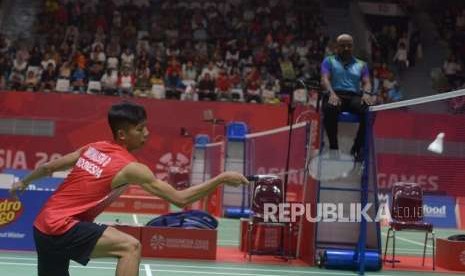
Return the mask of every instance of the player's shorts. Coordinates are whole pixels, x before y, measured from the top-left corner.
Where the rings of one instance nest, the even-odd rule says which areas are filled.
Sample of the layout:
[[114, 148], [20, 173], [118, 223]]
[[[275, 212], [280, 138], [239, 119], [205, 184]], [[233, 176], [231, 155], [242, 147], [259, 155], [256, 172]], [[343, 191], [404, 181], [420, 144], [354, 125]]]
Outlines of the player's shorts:
[[91, 254], [98, 240], [106, 229], [107, 225], [101, 225], [90, 222], [79, 222], [64, 234], [56, 236], [44, 234], [34, 227], [34, 237], [38, 258], [38, 276], [68, 276], [69, 265], [71, 260], [75, 261], [86, 266], [90, 259]]

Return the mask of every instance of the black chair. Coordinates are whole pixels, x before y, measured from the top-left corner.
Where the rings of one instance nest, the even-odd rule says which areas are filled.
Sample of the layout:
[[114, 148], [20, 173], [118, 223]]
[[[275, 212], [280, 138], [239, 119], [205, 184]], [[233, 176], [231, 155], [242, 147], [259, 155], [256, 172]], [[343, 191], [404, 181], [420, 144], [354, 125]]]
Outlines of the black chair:
[[[435, 270], [435, 236], [432, 223], [423, 222], [423, 191], [420, 185], [415, 183], [409, 183], [399, 182], [394, 184], [392, 191], [392, 199], [391, 214], [392, 220], [387, 235], [383, 262], [391, 262], [393, 268], [395, 265], [395, 253], [396, 231], [420, 231], [425, 232], [425, 236], [423, 252], [423, 267], [425, 264], [425, 257], [428, 240], [432, 240], [433, 260], [433, 270]], [[392, 250], [392, 256], [391, 260], [387, 260], [387, 252], [389, 241], [392, 237], [393, 241]]]
[[[257, 177], [251, 182], [251, 210], [249, 220], [247, 227], [247, 244], [246, 255], [248, 255], [250, 261], [252, 255], [273, 255], [280, 256], [287, 260], [291, 258], [290, 253], [292, 242], [291, 236], [293, 232], [292, 223], [286, 222], [275, 222], [265, 221], [264, 214], [264, 206], [266, 203], [279, 205], [285, 202], [284, 193], [284, 186], [282, 180], [276, 176], [270, 175], [255, 176]], [[272, 227], [281, 227], [280, 245], [278, 250], [261, 250], [254, 247], [253, 236], [254, 230], [258, 229], [259, 226]], [[287, 246], [284, 245], [285, 241], [287, 241]]]

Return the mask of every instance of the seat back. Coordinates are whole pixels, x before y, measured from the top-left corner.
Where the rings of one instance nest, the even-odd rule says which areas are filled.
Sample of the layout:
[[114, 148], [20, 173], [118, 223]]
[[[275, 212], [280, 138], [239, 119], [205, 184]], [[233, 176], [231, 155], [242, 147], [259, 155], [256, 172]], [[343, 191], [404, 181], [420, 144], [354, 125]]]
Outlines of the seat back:
[[262, 176], [258, 176], [256, 180], [252, 182], [251, 205], [251, 215], [253, 219], [257, 219], [262, 220], [264, 215], [265, 208], [265, 204], [277, 204], [284, 203], [284, 186], [282, 180], [276, 176], [270, 175], [266, 175]]
[[101, 85], [100, 81], [89, 81], [88, 84], [87, 92], [88, 94], [93, 93], [100, 93], [102, 88]]
[[55, 91], [56, 90], [58, 92], [69, 92], [70, 90], [70, 81], [67, 79], [58, 79], [56, 83]]
[[245, 102], [244, 101], [244, 96], [243, 89], [241, 88], [232, 88], [230, 93], [232, 97], [233, 101]]
[[166, 91], [165, 90], [165, 86], [162, 84], [153, 84], [151, 90], [152, 97], [156, 99], [165, 99], [165, 95]]
[[394, 221], [411, 222], [423, 221], [423, 193], [422, 189], [420, 185], [416, 183], [412, 183], [398, 182], [393, 185], [392, 192], [392, 199], [391, 216]]

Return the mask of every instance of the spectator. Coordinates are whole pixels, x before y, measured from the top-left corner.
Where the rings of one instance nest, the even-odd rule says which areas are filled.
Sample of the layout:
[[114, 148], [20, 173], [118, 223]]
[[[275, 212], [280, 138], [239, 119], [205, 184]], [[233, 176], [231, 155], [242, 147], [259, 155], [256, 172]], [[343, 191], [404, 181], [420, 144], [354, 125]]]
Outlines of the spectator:
[[178, 99], [179, 101], [182, 92], [184, 91], [185, 87], [179, 74], [179, 70], [172, 70], [170, 74], [169, 75], [168, 73], [165, 81], [166, 93], [166, 98], [169, 99]]
[[284, 57], [280, 62], [281, 75], [283, 79], [288, 80], [294, 80], [296, 79], [296, 75], [293, 64], [289, 57], [290, 56], [284, 55]]
[[221, 69], [218, 77], [216, 80], [216, 86], [217, 96], [219, 100], [228, 100], [228, 101], [232, 99], [231, 94], [231, 82], [226, 73], [224, 69]]
[[127, 67], [125, 67], [122, 72], [118, 79], [118, 91], [120, 96], [128, 96], [133, 97], [134, 95], [133, 93], [135, 82], [134, 76], [130, 73], [130, 69]]
[[59, 70], [58, 78], [59, 77], [61, 79], [65, 79], [70, 80], [72, 71], [72, 69], [69, 62], [68, 63], [67, 61], [63, 63]]
[[13, 65], [12, 70], [22, 74], [25, 75], [26, 70], [28, 66], [27, 61], [20, 55], [18, 55], [13, 61]]
[[151, 90], [151, 96], [155, 98], [159, 98], [160, 99], [165, 98], [166, 91], [163, 79], [163, 74], [162, 76], [161, 72], [155, 73], [157, 72], [153, 72], [150, 78]]
[[147, 93], [151, 87], [150, 82], [150, 70], [148, 66], [148, 60], [147, 62], [141, 63], [137, 69], [136, 72], [135, 90], [134, 94], [137, 96], [147, 96]]
[[21, 72], [14, 69], [13, 69], [10, 75], [10, 80], [9, 78], [10, 84], [10, 89], [12, 90], [19, 91], [23, 89], [23, 88], [25, 77], [24, 73]]
[[51, 91], [55, 89], [55, 85], [57, 77], [56, 75], [56, 71], [54, 65], [51, 63], [49, 63], [46, 68], [42, 73], [41, 78], [41, 90], [47, 91]]
[[106, 61], [106, 57], [105, 53], [104, 53], [101, 45], [96, 45], [90, 55], [90, 60], [95, 63], [97, 62], [101, 62], [103, 65]]
[[211, 79], [215, 81], [218, 76], [219, 70], [216, 66], [213, 61], [209, 61], [207, 66], [203, 68], [201, 74], [200, 73], [200, 78], [202, 79], [204, 78], [207, 73]]
[[117, 71], [109, 67], [103, 75], [100, 81], [102, 86], [103, 92], [106, 95], [117, 95], [118, 75]]
[[88, 80], [91, 81], [100, 81], [101, 78], [104, 73], [104, 67], [102, 62], [98, 61], [96, 62], [94, 62], [88, 69]]
[[231, 46], [226, 52], [226, 58], [225, 56], [226, 63], [230, 66], [237, 66], [239, 61], [239, 52], [235, 46]]
[[195, 84], [197, 77], [197, 69], [193, 66], [193, 62], [190, 60], [188, 60], [187, 63], [183, 64], [182, 67], [182, 78], [185, 84], [195, 85]]
[[211, 101], [215, 101], [217, 97], [216, 93], [215, 92], [215, 81], [211, 78], [209, 73], [205, 73], [205, 74], [200, 80], [198, 86], [198, 92], [199, 100], [202, 101], [207, 99]]
[[406, 46], [403, 42], [401, 42], [394, 56], [393, 60], [397, 65], [399, 71], [405, 70], [405, 69], [409, 67], [408, 54]]
[[130, 69], [134, 68], [134, 63], [135, 57], [132, 51], [128, 46], [121, 55], [121, 66]]
[[444, 62], [443, 69], [443, 71], [448, 81], [449, 87], [453, 88], [453, 89], [459, 86], [459, 81], [458, 74], [462, 69], [454, 54], [451, 54], [448, 59]]
[[28, 72], [27, 70], [26, 78], [24, 82], [24, 89], [28, 91], [37, 91], [39, 87], [39, 80], [35, 72], [36, 71], [30, 70]]
[[251, 81], [246, 87], [246, 102], [251, 103], [262, 103], [262, 101], [260, 87], [257, 81]]
[[279, 104], [280, 102], [279, 98], [276, 97], [277, 94], [273, 88], [273, 84], [267, 83], [265, 84], [263, 84], [261, 89], [262, 91], [262, 95], [263, 103], [268, 104]]
[[118, 37], [113, 36], [110, 41], [109, 45], [107, 47], [106, 51], [106, 55], [109, 57], [119, 57], [121, 54], [121, 47], [118, 39], [116, 38]]
[[40, 71], [42, 59], [42, 54], [38, 45], [35, 45], [32, 50], [30, 56], [29, 61], [29, 65], [28, 69], [33, 70], [36, 72]]
[[86, 91], [86, 81], [87, 77], [86, 73], [82, 67], [78, 66], [74, 68], [74, 69], [71, 76], [71, 81], [72, 91], [73, 91], [81, 93], [85, 93]]
[[87, 61], [85, 56], [81, 51], [77, 50], [74, 56], [73, 60], [77, 67], [81, 69], [85, 69], [87, 64]]
[[42, 70], [46, 70], [49, 64], [55, 69], [56, 67], [56, 63], [54, 59], [52, 58], [51, 57], [49, 53], [45, 53], [43, 56], [42, 63], [41, 61]]
[[0, 54], [0, 88], [2, 89], [6, 89], [7, 87], [7, 80], [8, 78], [11, 65], [9, 63], [8, 59], [2, 54]]

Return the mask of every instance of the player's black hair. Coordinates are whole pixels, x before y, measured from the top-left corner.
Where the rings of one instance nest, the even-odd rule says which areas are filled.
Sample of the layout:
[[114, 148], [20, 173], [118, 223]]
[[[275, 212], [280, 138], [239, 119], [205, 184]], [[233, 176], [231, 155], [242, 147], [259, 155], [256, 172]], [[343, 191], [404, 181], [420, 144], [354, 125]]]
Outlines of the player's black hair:
[[140, 105], [126, 101], [113, 105], [110, 109], [108, 113], [108, 122], [114, 137], [116, 137], [117, 131], [120, 129], [126, 129], [131, 125], [137, 125], [145, 121], [147, 117], [146, 112], [144, 107]]

